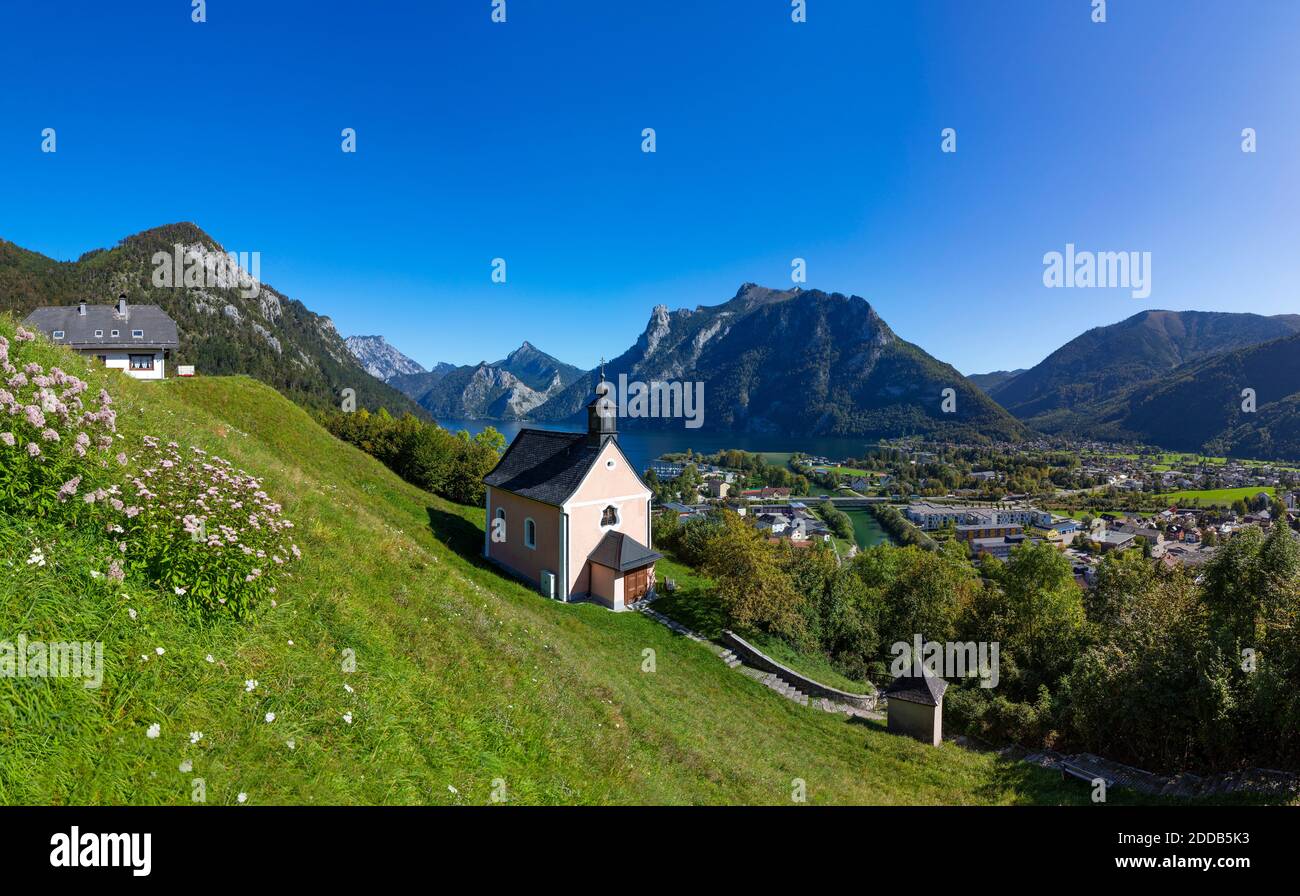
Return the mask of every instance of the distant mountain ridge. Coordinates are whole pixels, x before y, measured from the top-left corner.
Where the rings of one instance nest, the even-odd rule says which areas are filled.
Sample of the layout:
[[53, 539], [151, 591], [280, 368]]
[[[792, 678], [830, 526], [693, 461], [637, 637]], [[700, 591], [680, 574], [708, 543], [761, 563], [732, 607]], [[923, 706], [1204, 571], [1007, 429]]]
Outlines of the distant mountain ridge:
[[580, 368], [562, 362], [525, 341], [505, 358], [497, 362], [455, 367], [448, 364], [438, 364], [433, 371], [394, 375], [387, 382], [411, 398], [437, 418], [456, 419], [521, 420], [571, 383], [587, 375]]
[[179, 245], [187, 266], [192, 259], [209, 269], [219, 269], [227, 257], [223, 246], [195, 225], [186, 221], [152, 229], [127, 237], [113, 248], [90, 250], [74, 262], [60, 262], [0, 239], [0, 311], [9, 311], [21, 318], [40, 305], [68, 306], [83, 300], [100, 304], [112, 303], [123, 292], [130, 304], [159, 305], [178, 325], [181, 341], [172, 363], [195, 365], [200, 375], [246, 374], [264, 382], [303, 404], [314, 407], [338, 407], [343, 389], [354, 389], [358, 406], [428, 416], [416, 403], [366, 372], [348, 349], [329, 318], [316, 313], [265, 283], [241, 284], [223, 276], [197, 286], [154, 284], [155, 258], [161, 253], [172, 256]]
[[[1156, 381], [1135, 387], [1099, 407], [1093, 428], [1098, 434], [1114, 438], [1138, 440], [1180, 450], [1262, 459], [1300, 460], [1300, 333], [1283, 338], [1225, 352], [1185, 364]], [[1254, 411], [1244, 409], [1246, 389], [1254, 391]]]
[[[655, 306], [644, 331], [631, 348], [606, 365], [606, 379], [614, 383], [622, 373], [632, 381], [703, 381], [705, 430], [875, 437], [915, 435], [976, 440], [1023, 438], [1028, 431], [958, 371], [897, 337], [864, 298], [814, 290], [774, 290], [748, 282], [729, 300], [719, 305], [669, 311], [666, 305]], [[533, 420], [578, 422], [592, 388], [586, 377], [573, 383], [533, 411]], [[620, 428], [682, 427], [682, 420], [623, 419]], [[943, 411], [944, 389], [952, 389], [953, 413]]]
[[385, 383], [395, 376], [425, 373], [424, 367], [395, 348], [382, 336], [355, 335], [347, 337], [344, 341], [348, 349], [367, 371]]
[[1041, 431], [1095, 433], [1101, 407], [1129, 390], [1158, 381], [1179, 366], [1224, 352], [1266, 342], [1300, 332], [1300, 315], [1265, 316], [1246, 313], [1146, 310], [1118, 323], [1089, 330], [1050, 354], [1044, 361], [1021, 374], [989, 387], [990, 396], [1026, 424]]
[[966, 377], [987, 394], [990, 390], [1003, 384], [1025, 372], [1024, 368], [1013, 370], [1001, 370], [980, 374], [971, 374]]

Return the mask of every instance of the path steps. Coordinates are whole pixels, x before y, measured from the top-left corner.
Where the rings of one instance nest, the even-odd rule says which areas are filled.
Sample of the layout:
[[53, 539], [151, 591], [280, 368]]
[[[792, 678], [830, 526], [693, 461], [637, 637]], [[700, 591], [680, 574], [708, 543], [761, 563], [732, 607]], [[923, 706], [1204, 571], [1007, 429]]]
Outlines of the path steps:
[[776, 674], [744, 665], [740, 657], [730, 649], [717, 645], [680, 623], [652, 609], [650, 605], [653, 597], [638, 602], [628, 607], [653, 619], [674, 632], [706, 646], [716, 654], [730, 669], [734, 669], [766, 686], [787, 699], [802, 705], [828, 712], [881, 721], [886, 718], [883, 713], [837, 703], [825, 698], [812, 698]]

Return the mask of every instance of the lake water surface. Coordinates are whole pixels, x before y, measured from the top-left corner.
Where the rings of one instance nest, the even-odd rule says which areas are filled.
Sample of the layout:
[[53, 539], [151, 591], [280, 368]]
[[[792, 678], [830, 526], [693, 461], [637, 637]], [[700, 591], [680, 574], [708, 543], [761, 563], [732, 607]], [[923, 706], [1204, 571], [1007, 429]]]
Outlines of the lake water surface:
[[[735, 449], [751, 452], [788, 455], [796, 451], [825, 456], [834, 459], [861, 455], [871, 443], [859, 438], [804, 437], [737, 433], [698, 433], [683, 428], [666, 431], [630, 431], [618, 433], [619, 445], [638, 471], [644, 471], [653, 460], [666, 453], [685, 452], [688, 448], [699, 454], [711, 454], [720, 450]], [[443, 427], [452, 431], [466, 430], [473, 436], [490, 425], [503, 433], [509, 443], [524, 427], [557, 431], [580, 431], [579, 426], [501, 421], [444, 419], [436, 421]]]

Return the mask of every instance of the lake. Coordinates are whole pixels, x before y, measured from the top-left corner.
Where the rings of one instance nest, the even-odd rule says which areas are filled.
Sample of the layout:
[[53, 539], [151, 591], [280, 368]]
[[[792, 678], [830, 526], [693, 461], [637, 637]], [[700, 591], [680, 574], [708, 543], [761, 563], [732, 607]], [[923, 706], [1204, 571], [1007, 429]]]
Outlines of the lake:
[[[836, 459], [860, 455], [874, 443], [861, 438], [799, 437], [742, 433], [697, 433], [684, 428], [666, 431], [630, 431], [618, 433], [619, 445], [639, 472], [647, 469], [653, 460], [666, 453], [684, 452], [689, 448], [698, 454], [710, 454], [727, 449], [737, 449], [749, 452], [780, 455], [770, 459], [772, 463], [784, 464], [795, 450]], [[446, 419], [437, 421], [439, 425], [451, 431], [467, 430], [473, 436], [490, 425], [501, 432], [510, 443], [522, 428], [577, 432], [581, 428], [571, 425], [532, 423], [504, 421]]]

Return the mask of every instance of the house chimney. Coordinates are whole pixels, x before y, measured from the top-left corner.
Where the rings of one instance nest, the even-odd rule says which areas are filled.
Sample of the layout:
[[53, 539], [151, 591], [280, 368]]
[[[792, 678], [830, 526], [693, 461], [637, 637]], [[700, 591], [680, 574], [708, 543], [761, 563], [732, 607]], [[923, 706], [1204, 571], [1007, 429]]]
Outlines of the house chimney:
[[79, 316], [85, 316], [87, 313], [87, 303], [83, 300], [79, 302], [78, 308], [78, 312]]
[[126, 293], [119, 294], [117, 305], [117, 314], [121, 317], [125, 318], [127, 315], [127, 302]]

